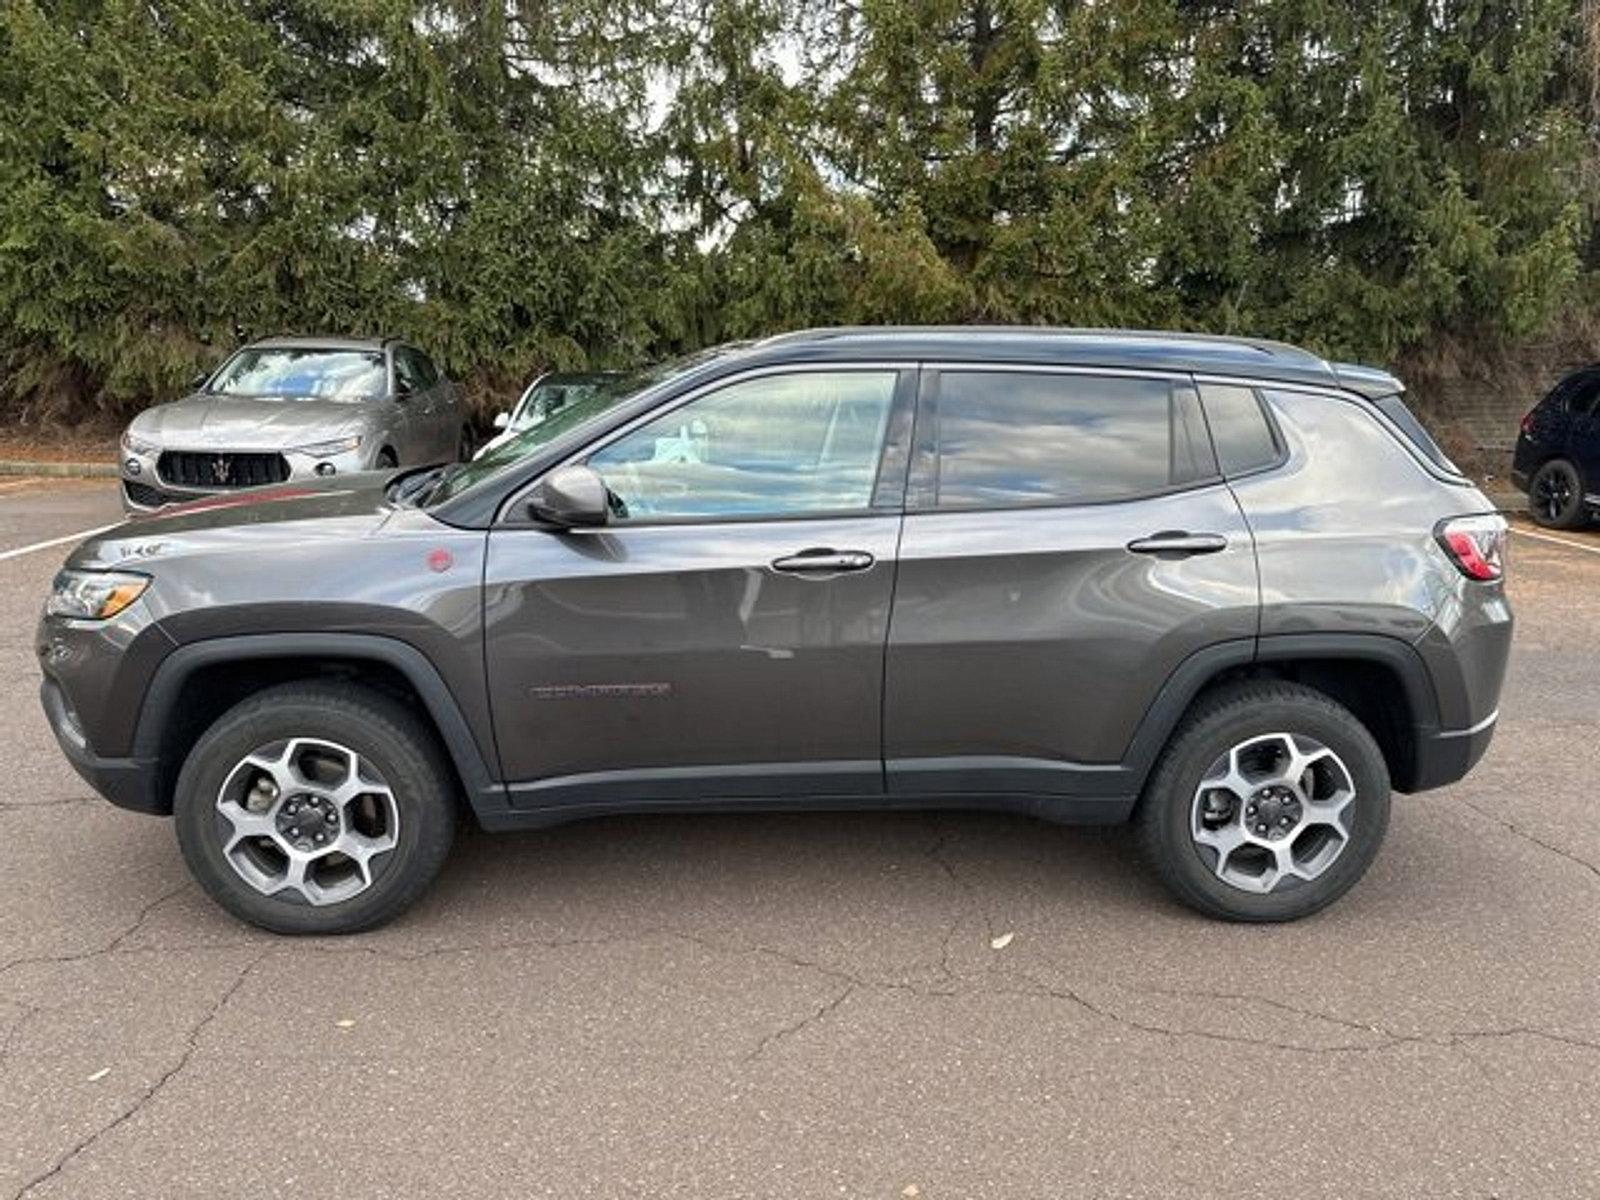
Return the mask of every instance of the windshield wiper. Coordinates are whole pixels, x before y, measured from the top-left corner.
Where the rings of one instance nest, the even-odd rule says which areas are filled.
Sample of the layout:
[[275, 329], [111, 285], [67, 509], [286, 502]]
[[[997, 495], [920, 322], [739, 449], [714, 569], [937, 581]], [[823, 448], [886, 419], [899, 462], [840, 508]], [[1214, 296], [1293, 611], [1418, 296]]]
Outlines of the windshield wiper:
[[391, 502], [413, 506], [419, 506], [421, 502], [419, 498], [425, 492], [429, 492], [434, 483], [448, 468], [443, 465], [409, 472], [393, 480], [386, 490], [386, 496]]
[[416, 502], [419, 507], [431, 504], [446, 486], [468, 468], [469, 464], [457, 462], [440, 467], [436, 474], [430, 474], [427, 494]]

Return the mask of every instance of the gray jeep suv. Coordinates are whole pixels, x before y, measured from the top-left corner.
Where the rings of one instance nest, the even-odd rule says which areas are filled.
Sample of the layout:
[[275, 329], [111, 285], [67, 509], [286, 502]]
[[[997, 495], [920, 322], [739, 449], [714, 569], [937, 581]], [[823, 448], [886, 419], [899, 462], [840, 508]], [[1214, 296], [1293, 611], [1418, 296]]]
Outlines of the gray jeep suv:
[[616, 811], [888, 807], [1001, 808], [1064, 822], [1135, 822], [1152, 866], [1180, 900], [1217, 917], [1263, 921], [1303, 917], [1345, 893], [1373, 861], [1387, 826], [1391, 789], [1410, 793], [1456, 781], [1480, 758], [1493, 732], [1513, 621], [1500, 579], [1505, 523], [1411, 418], [1395, 378], [1269, 342], [1144, 333], [912, 328], [813, 331], [728, 347], [608, 384], [472, 464], [301, 483], [200, 501], [99, 534], [75, 550], [57, 579], [38, 633], [43, 704], [63, 750], [84, 778], [117, 805], [174, 816], [183, 853], [199, 882], [235, 915], [280, 932], [362, 930], [402, 911], [442, 865], [462, 807], [489, 829], [526, 828]]

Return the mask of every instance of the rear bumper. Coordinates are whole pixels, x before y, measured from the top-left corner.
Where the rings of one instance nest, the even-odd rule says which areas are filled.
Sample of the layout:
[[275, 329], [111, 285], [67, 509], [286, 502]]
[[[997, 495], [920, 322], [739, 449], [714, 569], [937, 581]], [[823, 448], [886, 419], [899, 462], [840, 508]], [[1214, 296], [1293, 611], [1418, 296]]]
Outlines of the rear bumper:
[[1447, 785], [1458, 781], [1471, 771], [1487, 750], [1497, 726], [1498, 709], [1482, 722], [1468, 729], [1435, 731], [1419, 735], [1415, 743], [1413, 775], [1407, 791], [1418, 792]]
[[101, 796], [116, 806], [138, 812], [165, 815], [170, 813], [170, 805], [159, 787], [159, 774], [157, 761], [135, 758], [103, 758], [93, 752], [60, 686], [47, 676], [41, 684], [41, 702], [48, 720], [63, 753], [76, 772]]

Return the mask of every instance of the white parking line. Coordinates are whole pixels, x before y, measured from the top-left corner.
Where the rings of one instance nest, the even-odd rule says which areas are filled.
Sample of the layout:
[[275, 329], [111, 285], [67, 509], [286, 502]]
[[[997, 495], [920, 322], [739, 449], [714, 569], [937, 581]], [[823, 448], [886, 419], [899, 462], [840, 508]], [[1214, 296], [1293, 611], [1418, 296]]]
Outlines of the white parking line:
[[21, 547], [0, 552], [0, 562], [45, 549], [81, 540], [116, 527], [120, 523], [116, 522], [104, 525]]
[[1512, 531], [1523, 536], [1564, 546], [1593, 554], [1600, 554], [1600, 546], [1586, 544], [1542, 533], [1532, 531], [1513, 526]]

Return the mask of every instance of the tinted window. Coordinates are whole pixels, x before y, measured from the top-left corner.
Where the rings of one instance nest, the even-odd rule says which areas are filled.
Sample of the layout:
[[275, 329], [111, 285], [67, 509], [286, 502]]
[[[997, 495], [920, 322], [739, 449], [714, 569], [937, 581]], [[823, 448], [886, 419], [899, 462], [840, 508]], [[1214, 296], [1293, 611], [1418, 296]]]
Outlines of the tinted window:
[[938, 385], [936, 504], [949, 507], [1108, 500], [1158, 492], [1214, 474], [1192, 390], [1165, 381], [1047, 373], [941, 372]]
[[1590, 415], [1596, 410], [1596, 401], [1600, 396], [1600, 376], [1580, 378], [1569, 393], [1566, 403], [1567, 411], [1573, 415], [1584, 416]]
[[419, 361], [420, 355], [406, 347], [398, 347], [394, 353], [396, 381], [396, 391], [400, 394], [416, 394], [425, 390], [429, 386], [420, 367]]
[[769, 376], [733, 384], [675, 409], [618, 438], [588, 458], [617, 499], [620, 518], [786, 515], [868, 508], [896, 382], [895, 372], [818, 372]]
[[1374, 401], [1375, 406], [1391, 420], [1422, 454], [1437, 467], [1455, 474], [1461, 473], [1403, 401], [1397, 393]]
[[416, 368], [425, 387], [433, 387], [439, 380], [440, 376], [438, 371], [429, 357], [421, 351], [411, 349], [410, 353], [414, 356]]
[[1232, 476], [1273, 464], [1280, 458], [1280, 450], [1273, 431], [1255, 391], [1251, 388], [1219, 385], [1205, 385], [1202, 390], [1205, 413], [1223, 474]]

